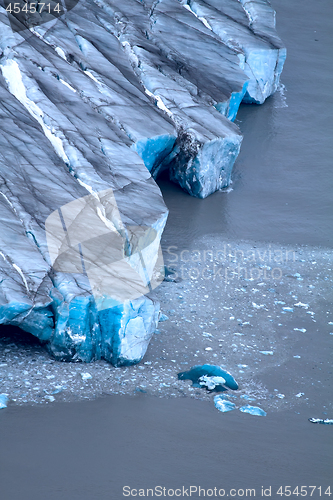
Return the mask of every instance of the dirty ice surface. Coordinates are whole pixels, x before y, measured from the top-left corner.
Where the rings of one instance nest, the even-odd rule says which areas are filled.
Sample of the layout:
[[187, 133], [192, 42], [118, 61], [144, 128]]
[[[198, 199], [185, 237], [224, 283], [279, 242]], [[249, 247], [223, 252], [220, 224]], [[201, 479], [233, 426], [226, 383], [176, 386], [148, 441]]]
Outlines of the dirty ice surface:
[[[163, 313], [169, 318], [159, 324], [143, 360], [136, 366], [115, 368], [103, 360], [92, 363], [66, 363], [52, 360], [36, 338], [23, 332], [15, 333], [15, 327], [0, 330], [0, 392], [8, 395], [8, 405], [37, 404], [54, 404], [58, 401], [71, 401], [93, 398], [108, 394], [150, 395], [160, 397], [190, 397], [213, 402], [214, 394], [204, 388], [192, 387], [192, 380], [178, 380], [178, 373], [187, 371], [195, 366], [216, 365], [234, 376], [239, 386], [237, 391], [228, 390], [229, 399], [238, 408], [248, 404], [259, 407], [269, 415], [273, 411], [291, 409], [297, 413], [305, 409], [307, 418], [329, 419], [333, 416], [332, 397], [332, 356], [333, 338], [331, 334], [333, 318], [332, 302], [332, 250], [318, 249], [310, 247], [284, 247], [247, 242], [223, 241], [217, 237], [206, 237], [196, 242], [196, 247], [184, 249], [164, 248], [165, 263], [175, 271], [176, 281], [165, 281], [154, 292], [154, 296], [160, 301]], [[293, 307], [293, 313], [284, 311], [282, 307]], [[300, 303], [309, 305], [308, 309], [294, 305]], [[247, 271], [247, 277], [235, 274]], [[264, 355], [259, 351], [268, 351], [274, 354]], [[263, 307], [254, 308], [253, 302]]]

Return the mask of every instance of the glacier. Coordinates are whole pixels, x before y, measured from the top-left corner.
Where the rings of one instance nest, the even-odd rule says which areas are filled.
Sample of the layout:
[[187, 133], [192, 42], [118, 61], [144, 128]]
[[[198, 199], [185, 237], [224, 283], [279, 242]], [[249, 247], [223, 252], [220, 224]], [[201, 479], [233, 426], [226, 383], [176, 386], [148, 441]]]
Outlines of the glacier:
[[275, 13], [266, 0], [228, 0], [222, 3], [217, 0], [85, 0], [74, 2], [64, 15], [44, 18], [7, 15], [8, 2], [0, 0], [0, 225], [0, 324], [13, 324], [38, 337], [57, 360], [88, 361], [104, 358], [117, 366], [135, 363], [142, 359], [159, 320], [159, 304], [150, 292], [163, 280], [164, 270], [160, 242], [168, 213], [155, 179], [164, 171], [193, 197], [204, 198], [230, 184], [231, 172], [241, 146], [242, 136], [234, 120], [241, 102], [260, 104], [277, 89], [287, 51], [275, 31]]

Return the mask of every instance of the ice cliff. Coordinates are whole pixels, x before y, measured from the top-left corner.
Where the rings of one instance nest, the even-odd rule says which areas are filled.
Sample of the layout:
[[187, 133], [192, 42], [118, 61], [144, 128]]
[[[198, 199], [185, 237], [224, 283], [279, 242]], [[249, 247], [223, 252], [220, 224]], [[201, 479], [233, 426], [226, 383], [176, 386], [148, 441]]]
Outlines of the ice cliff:
[[163, 278], [159, 243], [167, 217], [167, 210], [154, 179], [164, 170], [168, 170], [171, 178], [192, 195], [203, 198], [229, 184], [232, 167], [239, 151], [242, 137], [234, 121], [240, 102], [261, 103], [277, 88], [286, 52], [275, 31], [274, 12], [266, 1], [172, 0], [155, 1], [123, 0], [83, 0], [58, 18], [44, 19], [38, 14], [16, 17], [8, 13], [8, 3], [0, 2], [0, 203], [0, 323], [16, 325], [40, 338], [57, 359], [87, 361], [104, 358], [117, 365], [134, 363], [142, 358], [158, 321], [159, 304], [147, 295]]

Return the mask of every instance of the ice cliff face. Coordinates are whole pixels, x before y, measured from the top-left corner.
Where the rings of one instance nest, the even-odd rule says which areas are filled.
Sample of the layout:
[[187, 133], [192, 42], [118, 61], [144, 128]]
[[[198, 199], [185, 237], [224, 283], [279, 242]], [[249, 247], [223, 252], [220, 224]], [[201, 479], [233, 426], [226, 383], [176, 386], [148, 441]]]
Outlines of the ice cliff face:
[[61, 17], [42, 24], [9, 19], [3, 4], [0, 8], [0, 219], [0, 323], [17, 325], [39, 337], [58, 359], [91, 361], [103, 357], [117, 365], [138, 362], [144, 354], [158, 319], [159, 304], [144, 295], [162, 280], [159, 241], [167, 218], [167, 210], [154, 180], [161, 171], [168, 169], [171, 178], [192, 195], [203, 198], [229, 184], [231, 171], [241, 144], [240, 131], [233, 122], [241, 101], [262, 103], [277, 87], [285, 56], [285, 50], [275, 32], [274, 13], [266, 1], [171, 0], [155, 1], [121, 0], [83, 0]]

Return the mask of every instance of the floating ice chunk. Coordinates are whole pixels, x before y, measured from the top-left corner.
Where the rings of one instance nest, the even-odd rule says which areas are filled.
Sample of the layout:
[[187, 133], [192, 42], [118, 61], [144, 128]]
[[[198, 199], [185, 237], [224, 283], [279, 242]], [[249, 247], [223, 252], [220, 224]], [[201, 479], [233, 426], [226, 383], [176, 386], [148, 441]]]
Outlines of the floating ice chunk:
[[0, 394], [0, 409], [3, 409], [7, 407], [8, 397], [8, 395], [3, 393], [4, 394]]
[[52, 396], [53, 395], [57, 394], [61, 392], [65, 389], [66, 389], [66, 386], [56, 386], [54, 391], [52, 392]]
[[333, 419], [324, 419], [312, 418], [307, 419], [312, 423], [322, 424], [329, 425], [333, 425]]
[[285, 395], [280, 393], [275, 396], [278, 397], [280, 399], [284, 399], [285, 397]]
[[252, 306], [256, 309], [260, 309], [265, 307], [265, 304], [261, 304], [259, 305], [254, 302], [252, 302]]
[[262, 354], [267, 355], [272, 355], [275, 353], [272, 351], [258, 351]]
[[90, 373], [86, 372], [87, 373], [81, 373], [82, 380], [85, 380], [92, 379], [92, 375]]
[[210, 347], [206, 347], [205, 350], [207, 351], [211, 351], [214, 350]]
[[257, 416], [265, 416], [267, 415], [265, 411], [258, 407], [254, 406], [247, 405], [240, 408], [240, 411], [246, 413]]
[[169, 318], [168, 316], [162, 313], [159, 318], [159, 322], [163, 322], [168, 320]]
[[273, 302], [276, 304], [279, 304], [284, 305], [285, 303], [286, 302], [282, 301], [277, 300]]
[[[205, 364], [192, 367], [189, 371], [178, 373], [178, 380], [191, 380], [195, 384], [199, 385], [199, 381], [200, 377], [204, 376], [213, 377], [222, 377], [225, 381], [225, 386], [233, 390], [238, 390], [238, 385], [237, 383], [230, 373], [222, 369], [221, 367], [214, 365]], [[219, 390], [226, 390], [224, 387]], [[216, 389], [220, 387], [218, 385]]]
[[46, 395], [45, 398], [46, 399], [50, 401], [50, 402], [54, 402], [55, 400], [55, 398], [51, 395]]
[[293, 308], [291, 307], [283, 307], [282, 309], [287, 312], [293, 312]]
[[297, 394], [296, 393], [295, 397], [299, 398], [303, 396], [305, 394], [301, 392]]
[[300, 359], [301, 357], [302, 356], [296, 355], [294, 355], [293, 358]]
[[234, 410], [236, 407], [235, 403], [233, 403], [230, 401], [224, 399], [223, 396], [215, 396], [214, 399], [214, 404], [217, 409], [222, 412], [228, 412]]
[[306, 329], [304, 328], [299, 329], [301, 328], [294, 328], [294, 331], [299, 331], [303, 333], [307, 332], [306, 331]]
[[219, 385], [223, 385], [227, 382], [226, 381], [223, 377], [215, 377], [203, 376], [199, 378], [199, 384], [202, 386], [206, 386], [208, 390], [213, 390]]
[[295, 304], [294, 305], [294, 306], [299, 307], [306, 309], [310, 308], [309, 307], [309, 304], [301, 303], [303, 302], [299, 302]]

